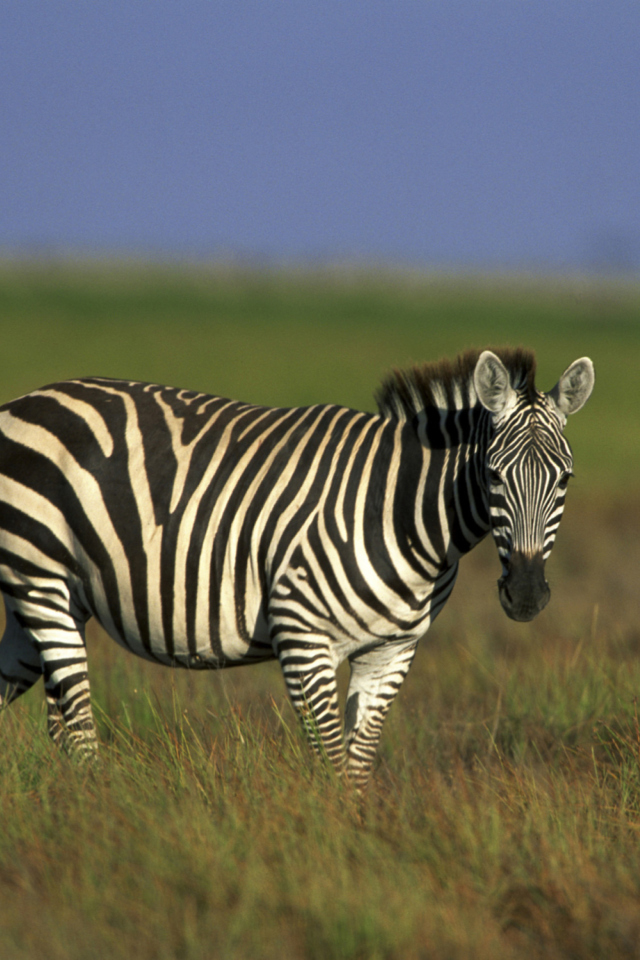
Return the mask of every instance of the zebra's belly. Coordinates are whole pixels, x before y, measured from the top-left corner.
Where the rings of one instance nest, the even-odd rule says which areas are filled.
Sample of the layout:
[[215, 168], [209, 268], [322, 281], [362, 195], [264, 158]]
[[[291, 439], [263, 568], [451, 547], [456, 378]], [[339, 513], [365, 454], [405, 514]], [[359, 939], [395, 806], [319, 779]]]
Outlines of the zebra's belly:
[[125, 624], [125, 629], [121, 632], [102, 622], [99, 614], [96, 617], [106, 631], [120, 646], [139, 657], [153, 662], [192, 669], [216, 669], [254, 663], [273, 658], [274, 654], [266, 622], [262, 616], [253, 624], [250, 637], [243, 637], [236, 631], [229, 631], [222, 635], [216, 649], [206, 640], [199, 639], [195, 644], [184, 635], [172, 637], [169, 643], [164, 633], [154, 633], [144, 639], [136, 623]]

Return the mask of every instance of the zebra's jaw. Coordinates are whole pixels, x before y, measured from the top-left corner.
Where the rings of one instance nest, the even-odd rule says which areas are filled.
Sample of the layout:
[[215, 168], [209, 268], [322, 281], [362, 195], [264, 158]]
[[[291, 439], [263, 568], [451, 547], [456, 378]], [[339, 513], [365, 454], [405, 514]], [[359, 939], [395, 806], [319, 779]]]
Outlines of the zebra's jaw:
[[500, 603], [510, 619], [523, 622], [532, 620], [548, 603], [550, 596], [550, 589], [544, 575], [544, 559], [541, 551], [531, 555], [519, 551], [512, 551], [509, 561], [507, 574], [498, 581]]

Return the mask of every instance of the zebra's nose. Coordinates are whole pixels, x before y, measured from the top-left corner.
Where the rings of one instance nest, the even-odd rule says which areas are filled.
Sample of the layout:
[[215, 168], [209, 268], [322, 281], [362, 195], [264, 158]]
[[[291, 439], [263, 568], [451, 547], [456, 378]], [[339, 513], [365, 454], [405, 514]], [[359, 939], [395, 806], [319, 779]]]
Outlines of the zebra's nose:
[[498, 582], [500, 600], [503, 608], [509, 617], [517, 621], [531, 621], [547, 604], [550, 597], [550, 588], [544, 576], [544, 561], [541, 553], [530, 556], [515, 550], [511, 556], [508, 574]]

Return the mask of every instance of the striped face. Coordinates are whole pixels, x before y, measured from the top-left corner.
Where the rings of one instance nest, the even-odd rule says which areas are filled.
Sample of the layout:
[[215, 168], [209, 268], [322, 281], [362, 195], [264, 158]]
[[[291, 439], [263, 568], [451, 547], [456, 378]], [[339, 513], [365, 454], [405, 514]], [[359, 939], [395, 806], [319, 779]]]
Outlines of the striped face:
[[525, 401], [508, 418], [505, 424], [498, 428], [488, 451], [487, 462], [492, 530], [501, 557], [507, 560], [513, 549], [529, 555], [541, 553], [545, 561], [550, 554], [563, 510], [568, 482], [572, 474], [573, 460], [570, 447], [562, 432], [561, 425], [547, 398], [543, 394], [532, 404]]
[[570, 448], [562, 433], [568, 415], [580, 410], [590, 395], [594, 384], [593, 364], [589, 358], [582, 358], [570, 365], [552, 390], [547, 395], [534, 390], [532, 369], [529, 377], [515, 383], [499, 357], [490, 351], [484, 351], [478, 359], [474, 373], [474, 385], [479, 401], [491, 415], [493, 429], [486, 460], [487, 486], [492, 529], [503, 566], [503, 575], [499, 583], [499, 595], [504, 610], [512, 619], [524, 621], [533, 619], [547, 604], [551, 592], [544, 576], [544, 564], [551, 551], [564, 506], [567, 483], [572, 471], [573, 462]]
[[550, 592], [544, 576], [544, 563], [550, 554], [563, 511], [568, 481], [572, 473], [573, 462], [570, 447], [562, 433], [561, 424], [549, 398], [540, 394], [532, 403], [523, 397], [502, 424], [498, 424], [487, 454], [487, 474], [492, 531], [503, 566], [503, 576], [499, 583], [501, 602], [508, 615], [517, 620], [531, 620], [548, 602]]

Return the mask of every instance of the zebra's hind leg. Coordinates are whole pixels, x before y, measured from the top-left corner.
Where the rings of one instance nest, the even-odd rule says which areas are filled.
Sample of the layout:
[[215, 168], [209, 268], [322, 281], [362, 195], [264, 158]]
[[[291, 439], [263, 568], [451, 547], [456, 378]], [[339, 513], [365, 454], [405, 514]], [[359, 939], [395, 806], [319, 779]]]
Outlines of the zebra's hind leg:
[[390, 707], [402, 684], [414, 657], [417, 640], [387, 642], [350, 657], [351, 676], [348, 689], [345, 713], [345, 737], [347, 753], [347, 771], [359, 792], [363, 791], [369, 780], [384, 721]]
[[69, 753], [82, 759], [96, 755], [97, 741], [91, 707], [84, 628], [84, 621], [70, 611], [67, 588], [62, 585], [47, 591], [48, 595], [34, 600], [27, 590], [21, 597], [11, 597], [9, 603], [18, 626], [31, 641], [39, 655], [40, 671], [44, 676], [48, 713], [48, 732], [55, 743], [65, 747]]
[[336, 677], [336, 669], [330, 654], [329, 641], [323, 637], [279, 634], [274, 644], [292, 703], [302, 722], [309, 741], [317, 755], [329, 760], [338, 774], [343, 773], [345, 768], [345, 756]]
[[8, 704], [27, 691], [42, 675], [41, 659], [36, 645], [20, 625], [5, 599], [6, 617], [6, 627], [0, 643], [0, 706]]
[[56, 746], [61, 746], [68, 749], [70, 745], [64, 721], [62, 712], [55, 697], [45, 689], [45, 695], [47, 707], [47, 730], [49, 736]]

